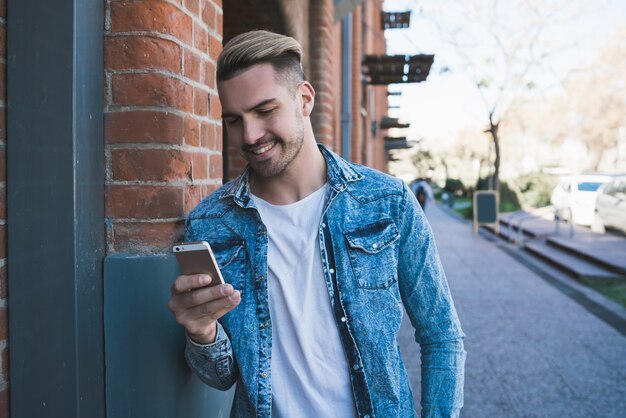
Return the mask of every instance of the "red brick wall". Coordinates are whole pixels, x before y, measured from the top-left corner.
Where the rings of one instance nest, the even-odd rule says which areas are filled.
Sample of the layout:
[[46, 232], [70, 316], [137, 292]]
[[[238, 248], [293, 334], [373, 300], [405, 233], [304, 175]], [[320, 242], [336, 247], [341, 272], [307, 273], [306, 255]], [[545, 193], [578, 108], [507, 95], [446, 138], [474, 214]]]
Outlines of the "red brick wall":
[[[372, 0], [364, 4], [367, 14], [364, 19], [365, 24], [372, 29], [368, 33], [365, 44], [365, 50], [367, 54], [373, 54], [382, 55], [386, 53], [386, 42], [380, 21], [380, 17], [383, 9], [383, 0]], [[386, 131], [378, 130], [375, 138], [370, 143], [370, 160], [369, 164], [378, 169], [387, 172], [388, 168], [387, 154], [384, 148], [384, 138]], [[369, 92], [375, 96], [374, 108], [369, 110], [374, 120], [380, 122], [383, 116], [387, 115], [388, 111], [388, 98], [387, 94], [388, 86], [369, 86]]]
[[315, 109], [311, 117], [314, 132], [317, 142], [328, 145], [331, 149], [339, 150], [339, 145], [334, 130], [335, 106], [340, 106], [340, 101], [337, 105], [333, 89], [336, 83], [333, 79], [333, 65], [334, 51], [341, 45], [333, 43], [335, 39], [333, 30], [334, 18], [334, 4], [332, 0], [317, 0], [310, 2], [309, 12], [310, 80], [316, 91]]
[[221, 138], [221, 110], [215, 86], [215, 64], [222, 45], [222, 0], [145, 0], [129, 1], [107, 0], [105, 15], [105, 90], [106, 224], [108, 253], [121, 252], [144, 254], [166, 252], [172, 243], [182, 237], [184, 216], [205, 196], [221, 184], [222, 175]]
[[7, 224], [6, 201], [6, 65], [7, 61], [6, 46], [6, 0], [0, 0], [0, 417], [9, 417], [9, 386], [8, 339], [7, 296], [7, 265], [6, 232]]
[[341, 22], [336, 22], [333, 26], [333, 45], [335, 46], [333, 49], [333, 65], [332, 70], [333, 78], [333, 97], [334, 105], [333, 119], [335, 152], [340, 153], [342, 136], [341, 123], [341, 115], [342, 79], [342, 27]]
[[301, 44], [303, 51], [303, 64], [305, 77], [309, 78], [310, 71], [309, 62], [309, 55], [310, 51], [309, 46], [309, 0], [278, 0], [284, 18], [285, 34], [294, 37]]
[[352, 15], [352, 42], [351, 93], [351, 111], [352, 115], [351, 134], [351, 161], [355, 163], [362, 164], [362, 159], [365, 133], [362, 128], [363, 122], [361, 113], [363, 96], [362, 69], [363, 50], [362, 33], [363, 29], [362, 18], [362, 5], [353, 10]]

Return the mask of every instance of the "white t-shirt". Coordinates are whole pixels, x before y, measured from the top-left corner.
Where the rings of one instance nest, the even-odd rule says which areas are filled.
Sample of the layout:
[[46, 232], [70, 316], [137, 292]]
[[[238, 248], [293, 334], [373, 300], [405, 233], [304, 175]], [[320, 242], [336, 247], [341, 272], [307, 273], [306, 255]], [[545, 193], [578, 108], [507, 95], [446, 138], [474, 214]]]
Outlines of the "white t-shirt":
[[269, 305], [272, 324], [272, 353], [271, 364], [272, 398], [272, 417], [286, 418], [315, 417], [356, 417], [356, 411], [353, 398], [348, 366], [332, 311], [329, 294], [323, 274], [319, 243], [319, 228], [328, 184], [296, 203], [285, 205], [273, 205], [255, 196], [252, 198], [268, 231], [268, 281]]

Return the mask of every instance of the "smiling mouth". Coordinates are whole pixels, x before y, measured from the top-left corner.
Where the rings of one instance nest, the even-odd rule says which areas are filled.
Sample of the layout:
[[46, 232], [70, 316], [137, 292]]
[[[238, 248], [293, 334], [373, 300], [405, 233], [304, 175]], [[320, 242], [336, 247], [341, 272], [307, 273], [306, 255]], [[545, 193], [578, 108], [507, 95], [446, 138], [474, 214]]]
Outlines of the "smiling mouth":
[[248, 151], [256, 155], [260, 155], [272, 149], [276, 144], [276, 142], [272, 142], [270, 143], [265, 145], [259, 148], [250, 150]]

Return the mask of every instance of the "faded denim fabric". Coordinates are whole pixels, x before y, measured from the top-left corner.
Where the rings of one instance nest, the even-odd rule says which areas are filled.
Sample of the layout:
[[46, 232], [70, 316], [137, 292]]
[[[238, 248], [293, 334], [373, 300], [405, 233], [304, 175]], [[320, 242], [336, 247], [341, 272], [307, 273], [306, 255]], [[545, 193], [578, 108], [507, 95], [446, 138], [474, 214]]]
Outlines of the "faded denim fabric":
[[[368, 168], [347, 162], [320, 145], [321, 150], [327, 162], [329, 187], [319, 233], [319, 240], [324, 272], [333, 310], [351, 372], [353, 394], [359, 417], [368, 418], [413, 417], [415, 413], [410, 385], [400, 353], [397, 338], [405, 307], [415, 331], [415, 340], [421, 345], [422, 369], [422, 417], [457, 417], [463, 401], [464, 361], [463, 335], [429, 226], [414, 196], [402, 181]], [[267, 273], [267, 232], [251, 199], [247, 171], [201, 202], [191, 213], [186, 225], [186, 240], [206, 240], [210, 242], [225, 279], [241, 292], [241, 304], [219, 320], [217, 341], [209, 345], [198, 345], [188, 340], [185, 356], [189, 365], [204, 382], [224, 391], [237, 382], [231, 417], [270, 417], [272, 385], [284, 385], [290, 382], [271, 382], [271, 361], [272, 327], [268, 304]]]

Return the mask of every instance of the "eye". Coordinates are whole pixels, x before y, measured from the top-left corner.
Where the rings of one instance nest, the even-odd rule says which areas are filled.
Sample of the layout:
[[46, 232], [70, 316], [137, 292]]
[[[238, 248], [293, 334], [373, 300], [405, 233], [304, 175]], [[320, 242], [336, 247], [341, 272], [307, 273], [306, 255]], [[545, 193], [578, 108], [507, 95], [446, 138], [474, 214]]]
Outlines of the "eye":
[[226, 125], [234, 125], [240, 121], [240, 118], [234, 117], [232, 118], [225, 118], [224, 121]]
[[270, 114], [276, 109], [274, 108], [269, 108], [265, 109], [259, 109], [258, 113], [261, 115], [265, 116]]

